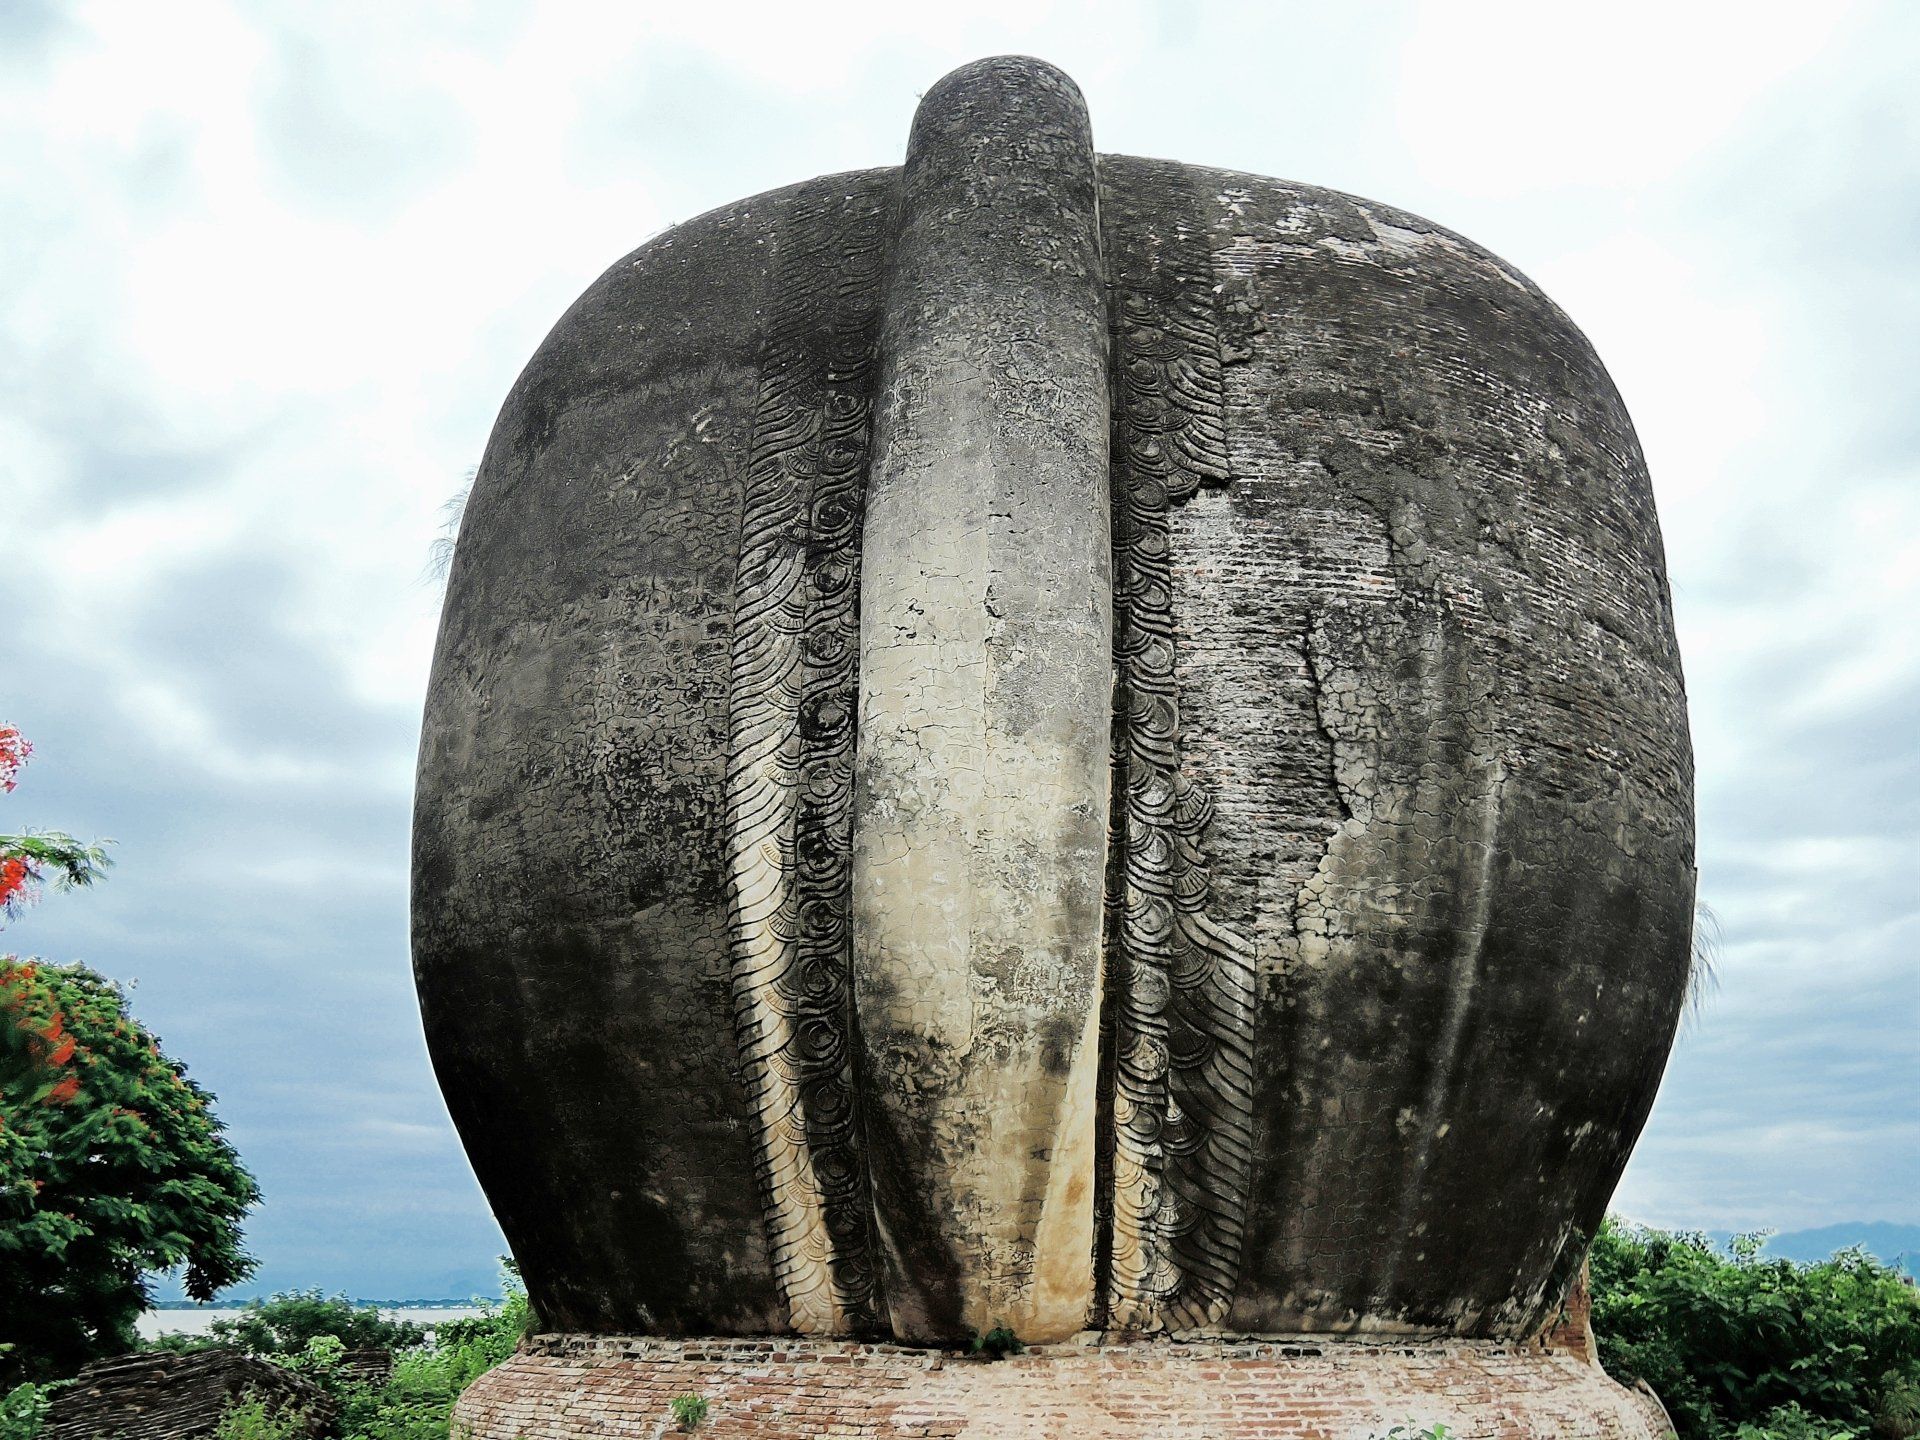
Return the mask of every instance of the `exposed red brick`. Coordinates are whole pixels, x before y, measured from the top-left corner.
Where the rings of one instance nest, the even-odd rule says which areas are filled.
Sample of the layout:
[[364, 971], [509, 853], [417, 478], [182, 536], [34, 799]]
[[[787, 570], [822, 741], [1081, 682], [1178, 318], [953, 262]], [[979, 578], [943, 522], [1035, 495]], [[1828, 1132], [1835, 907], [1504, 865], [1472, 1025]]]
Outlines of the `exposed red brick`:
[[1189, 1440], [1365, 1440], [1399, 1422], [1446, 1423], [1461, 1440], [1662, 1440], [1668, 1427], [1650, 1400], [1618, 1385], [1581, 1354], [1549, 1346], [1454, 1340], [1149, 1341], [1043, 1347], [996, 1362], [888, 1345], [792, 1340], [770, 1352], [763, 1342], [551, 1335], [536, 1337], [515, 1358], [476, 1381], [455, 1409], [455, 1440], [651, 1440], [675, 1432], [669, 1404], [676, 1395], [700, 1394], [712, 1407], [700, 1433], [714, 1440]]

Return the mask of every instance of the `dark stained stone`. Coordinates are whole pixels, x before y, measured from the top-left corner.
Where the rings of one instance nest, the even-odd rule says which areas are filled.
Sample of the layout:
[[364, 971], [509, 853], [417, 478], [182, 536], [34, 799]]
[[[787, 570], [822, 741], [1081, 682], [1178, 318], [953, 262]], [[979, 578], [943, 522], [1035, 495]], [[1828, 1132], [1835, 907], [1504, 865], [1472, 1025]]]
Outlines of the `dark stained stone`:
[[1521, 275], [1459, 236], [1398, 210], [1304, 184], [1092, 151], [1079, 92], [1050, 66], [1005, 57], [964, 68], [927, 94], [905, 169], [826, 176], [679, 225], [613, 266], [559, 322], [506, 399], [458, 543], [426, 711], [415, 829], [415, 962], [428, 1037], [449, 1106], [548, 1328], [596, 1333], [960, 1336], [1006, 1318], [1033, 1339], [1076, 1330], [1533, 1334], [1552, 1319], [1651, 1105], [1686, 987], [1693, 890], [1692, 759], [1659, 532], [1640, 448], [1612, 384], [1577, 328]]

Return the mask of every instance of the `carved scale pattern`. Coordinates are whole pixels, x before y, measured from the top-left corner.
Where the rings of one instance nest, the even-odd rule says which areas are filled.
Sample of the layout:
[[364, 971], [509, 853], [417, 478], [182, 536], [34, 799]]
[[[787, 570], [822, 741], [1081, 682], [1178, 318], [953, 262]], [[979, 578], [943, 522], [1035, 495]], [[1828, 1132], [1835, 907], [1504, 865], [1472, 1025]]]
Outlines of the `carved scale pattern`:
[[851, 981], [851, 812], [856, 694], [859, 540], [867, 461], [870, 386], [885, 208], [842, 182], [807, 186], [777, 240], [773, 296], [748, 462], [731, 653], [727, 821], [731, 890], [731, 965], [736, 1031], [758, 1133], [758, 1165], [774, 1269], [796, 1331], [809, 1334], [867, 1333], [879, 1327], [869, 1188], [858, 1139]]
[[[1224, 1320], [1237, 1278], [1251, 1171], [1251, 1044], [1255, 976], [1252, 944], [1211, 918], [1203, 841], [1212, 802], [1181, 770], [1169, 524], [1169, 508], [1229, 476], [1210, 252], [1192, 219], [1180, 216], [1129, 237], [1109, 236], [1108, 260], [1113, 269], [1115, 635], [1119, 677], [1115, 756], [1114, 861], [1108, 879], [1110, 1158], [1105, 1268], [1107, 1323], [1128, 1330], [1195, 1329]], [[1172, 173], [1157, 178], [1176, 195], [1182, 182]]]

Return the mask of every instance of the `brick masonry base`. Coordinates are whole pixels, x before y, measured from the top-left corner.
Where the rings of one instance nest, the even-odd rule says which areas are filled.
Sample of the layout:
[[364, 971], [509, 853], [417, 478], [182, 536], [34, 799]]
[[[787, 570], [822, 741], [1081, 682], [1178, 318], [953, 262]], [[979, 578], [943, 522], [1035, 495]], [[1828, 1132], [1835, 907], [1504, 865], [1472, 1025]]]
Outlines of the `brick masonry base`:
[[1616, 1384], [1579, 1347], [1495, 1342], [1375, 1340], [1142, 1341], [1051, 1346], [995, 1362], [906, 1347], [792, 1339], [667, 1340], [627, 1337], [542, 1335], [472, 1385], [455, 1408], [454, 1440], [647, 1440], [679, 1433], [669, 1408], [676, 1395], [701, 1395], [711, 1408], [698, 1433], [714, 1440], [855, 1440], [960, 1440], [1364, 1440], [1410, 1420], [1414, 1429], [1443, 1421], [1460, 1440], [1659, 1440], [1670, 1433], [1656, 1401]]

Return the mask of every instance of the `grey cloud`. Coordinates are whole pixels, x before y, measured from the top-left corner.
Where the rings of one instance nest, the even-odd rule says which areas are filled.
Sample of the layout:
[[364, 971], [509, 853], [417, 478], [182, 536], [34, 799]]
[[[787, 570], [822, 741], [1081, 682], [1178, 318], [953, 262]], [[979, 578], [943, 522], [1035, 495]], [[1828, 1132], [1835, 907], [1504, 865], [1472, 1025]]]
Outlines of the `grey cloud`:
[[156, 577], [143, 608], [128, 630], [128, 639], [150, 671], [186, 688], [213, 718], [226, 742], [251, 754], [296, 758], [324, 753], [366, 759], [380, 749], [399, 748], [413, 715], [406, 710], [350, 701], [344, 668], [331, 652], [299, 634], [291, 622], [301, 602], [292, 579], [306, 568], [300, 557], [268, 553], [253, 555], [229, 553], [210, 558], [199, 556]]
[[0, 8], [0, 64], [24, 69], [42, 61], [47, 52], [60, 40], [75, 37], [80, 28], [67, 10], [55, 0], [11, 0]]
[[154, 433], [157, 427], [136, 423], [132, 425], [109, 423], [92, 427], [71, 445], [72, 499], [77, 506], [105, 507], [164, 498], [177, 498], [226, 481], [241, 463], [247, 448], [240, 443], [194, 444]]
[[[300, 602], [290, 578], [312, 563], [298, 553], [232, 551], [159, 574], [121, 635], [138, 658], [133, 675], [160, 675], [214, 722], [220, 745], [248, 762], [281, 755], [329, 762], [330, 777], [228, 779], [203, 753], [129, 702], [128, 671], [99, 662], [94, 645], [33, 624], [10, 661], [5, 709], [44, 745], [9, 805], [6, 822], [116, 835], [117, 870], [96, 891], [52, 897], [6, 933], [7, 948], [83, 960], [136, 986], [135, 1010], [219, 1097], [219, 1111], [268, 1197], [248, 1228], [270, 1289], [324, 1278], [362, 1293], [467, 1293], [447, 1280], [450, 1256], [471, 1255], [483, 1280], [502, 1246], [447, 1123], [423, 1051], [405, 956], [406, 795], [358, 776], [411, 749], [413, 712], [354, 700], [333, 657], [294, 630]], [[349, 1197], [352, 1213], [314, 1208], [317, 1196]], [[386, 1123], [383, 1139], [369, 1140], [368, 1122]]]
[[1734, 976], [1698, 1031], [1681, 1041], [1647, 1134], [1623, 1185], [1622, 1201], [1658, 1223], [1720, 1228], [1818, 1223], [1835, 1215], [1905, 1215], [1920, 1181], [1920, 1124], [1909, 1099], [1920, 1081], [1913, 986], [1899, 975], [1899, 956], [1876, 965], [1849, 965], [1843, 956], [1827, 957], [1824, 984], [1797, 990], [1790, 1003], [1733, 1006], [1725, 997], [1743, 977]]
[[[1806, 534], [1782, 526], [1778, 505], [1757, 503], [1730, 518], [1727, 530], [1716, 536], [1716, 550], [1696, 557], [1685, 574], [1674, 579], [1675, 602], [1687, 611], [1696, 607], [1742, 607], [1768, 602], [1785, 595], [1804, 594], [1816, 587], [1827, 576], [1827, 560], [1806, 543]], [[1810, 644], [1798, 653], [1810, 659], [1832, 654], [1829, 646]]]
[[1740, 769], [1703, 766], [1700, 804], [1707, 849], [1721, 833], [1745, 842], [1760, 838], [1839, 837], [1917, 838], [1920, 828], [1920, 663], [1878, 693], [1849, 703], [1841, 713], [1769, 725], [1768, 714], [1807, 695], [1818, 695], [1823, 663], [1846, 654], [1845, 637], [1834, 637], [1838, 649], [1823, 657], [1780, 654], [1748, 673], [1743, 702], [1724, 708], [1729, 733], [1757, 743], [1757, 760]]

